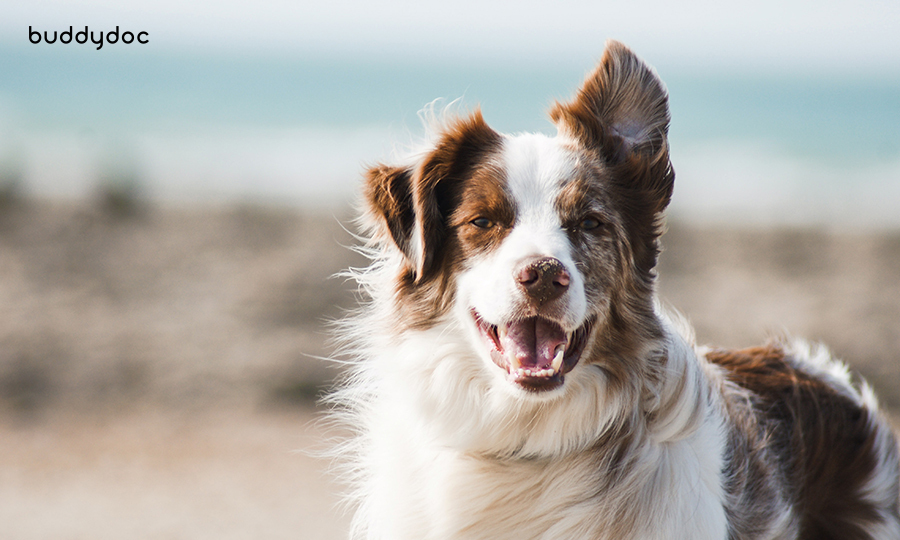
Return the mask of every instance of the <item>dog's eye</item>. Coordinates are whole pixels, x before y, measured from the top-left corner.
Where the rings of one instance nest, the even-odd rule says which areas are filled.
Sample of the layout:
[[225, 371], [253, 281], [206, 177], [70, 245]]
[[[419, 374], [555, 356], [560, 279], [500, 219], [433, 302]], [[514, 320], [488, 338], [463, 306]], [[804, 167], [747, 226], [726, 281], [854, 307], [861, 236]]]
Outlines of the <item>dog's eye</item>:
[[480, 217], [469, 222], [476, 227], [483, 229], [489, 229], [493, 227], [495, 223], [489, 219], [484, 217]]
[[602, 223], [599, 219], [592, 217], [587, 217], [582, 219], [578, 225], [581, 230], [589, 231], [594, 230], [600, 227]]

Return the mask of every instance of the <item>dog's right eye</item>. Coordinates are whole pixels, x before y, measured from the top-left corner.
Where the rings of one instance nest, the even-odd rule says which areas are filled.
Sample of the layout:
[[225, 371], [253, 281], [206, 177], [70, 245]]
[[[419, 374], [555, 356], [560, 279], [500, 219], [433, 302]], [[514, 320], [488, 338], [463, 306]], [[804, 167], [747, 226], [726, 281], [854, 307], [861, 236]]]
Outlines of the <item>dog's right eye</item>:
[[495, 225], [494, 222], [487, 218], [483, 217], [478, 217], [480, 218], [473, 219], [470, 223], [476, 227], [483, 229], [490, 229]]

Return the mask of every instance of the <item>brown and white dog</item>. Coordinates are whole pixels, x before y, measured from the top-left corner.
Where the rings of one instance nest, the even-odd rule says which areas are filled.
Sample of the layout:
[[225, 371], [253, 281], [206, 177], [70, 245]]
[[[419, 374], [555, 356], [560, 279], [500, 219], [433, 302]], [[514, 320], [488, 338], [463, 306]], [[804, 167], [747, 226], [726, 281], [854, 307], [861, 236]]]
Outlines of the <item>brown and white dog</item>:
[[789, 341], [741, 351], [701, 349], [656, 306], [654, 284], [662, 215], [672, 194], [674, 175], [669, 158], [667, 93], [655, 74], [621, 43], [609, 42], [600, 64], [570, 103], [554, 104], [550, 112], [558, 136], [498, 134], [477, 113], [445, 123], [427, 149], [398, 164], [375, 166], [366, 175], [365, 196], [371, 266], [354, 274], [371, 300], [342, 327], [354, 358], [350, 376], [333, 399], [355, 437], [344, 447], [355, 488], [354, 538], [374, 540], [503, 539], [900, 539], [898, 446], [867, 385], [852, 385], [847, 369], [822, 348]]

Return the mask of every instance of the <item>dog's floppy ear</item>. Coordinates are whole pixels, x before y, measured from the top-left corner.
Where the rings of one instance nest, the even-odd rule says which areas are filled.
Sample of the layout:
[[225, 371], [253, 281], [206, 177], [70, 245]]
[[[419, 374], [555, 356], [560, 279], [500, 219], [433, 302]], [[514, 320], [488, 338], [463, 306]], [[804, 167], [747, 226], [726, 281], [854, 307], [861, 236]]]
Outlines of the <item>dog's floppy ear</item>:
[[655, 73], [624, 45], [614, 40], [609, 40], [599, 65], [587, 78], [573, 101], [562, 104], [556, 102], [550, 111], [551, 118], [561, 132], [579, 141], [587, 148], [597, 150], [603, 160], [614, 165], [625, 165], [635, 170], [630, 180], [633, 188], [652, 198], [652, 211], [659, 212], [668, 204], [674, 179], [669, 163], [667, 134], [669, 122], [667, 92]]
[[499, 144], [500, 136], [485, 123], [480, 111], [476, 111], [468, 117], [451, 122], [443, 129], [434, 146], [419, 162], [408, 167], [393, 167], [381, 165], [372, 168], [367, 172], [365, 194], [369, 208], [391, 240], [403, 254], [417, 282], [427, 278], [433, 271], [447, 236], [447, 219], [459, 202], [461, 185], [483, 158]]
[[408, 260], [413, 261], [416, 257], [413, 241], [413, 235], [415, 215], [412, 197], [412, 178], [413, 172], [411, 168], [378, 165], [369, 169], [365, 176], [364, 195], [370, 214], [375, 217], [377, 234], [386, 235], [392, 241]]

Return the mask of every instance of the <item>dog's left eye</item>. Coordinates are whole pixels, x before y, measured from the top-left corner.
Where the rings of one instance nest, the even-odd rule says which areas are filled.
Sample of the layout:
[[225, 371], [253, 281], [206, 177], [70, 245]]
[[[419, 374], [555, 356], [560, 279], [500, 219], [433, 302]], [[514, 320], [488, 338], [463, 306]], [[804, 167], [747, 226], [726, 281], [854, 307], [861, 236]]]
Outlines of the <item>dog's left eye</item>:
[[582, 230], [589, 231], [597, 229], [601, 226], [601, 222], [599, 219], [592, 217], [586, 217], [579, 222], [578, 227]]
[[494, 226], [494, 222], [487, 218], [483, 217], [479, 217], [471, 221], [470, 223], [475, 226], [482, 229], [489, 229]]

